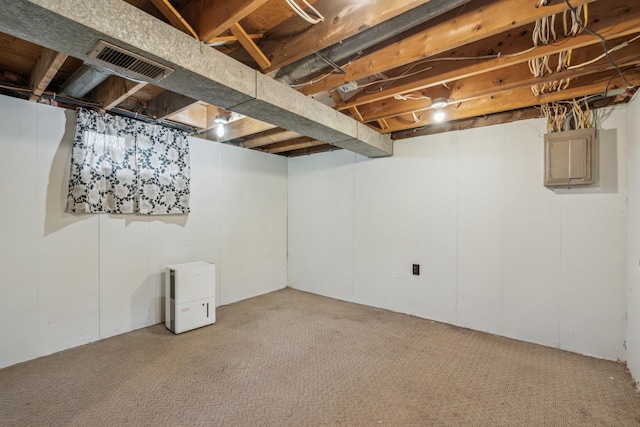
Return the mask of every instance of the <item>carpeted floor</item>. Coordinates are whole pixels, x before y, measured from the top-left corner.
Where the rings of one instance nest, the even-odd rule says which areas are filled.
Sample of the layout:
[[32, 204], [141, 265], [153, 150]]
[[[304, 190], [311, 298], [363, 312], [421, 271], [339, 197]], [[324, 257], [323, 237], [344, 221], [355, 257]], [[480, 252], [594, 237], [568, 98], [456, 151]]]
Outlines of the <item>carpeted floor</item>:
[[399, 314], [287, 289], [234, 304], [217, 312], [217, 324], [177, 336], [158, 325], [0, 370], [0, 425], [5, 426], [324, 426], [329, 425], [382, 426], [640, 426], [640, 395], [634, 391], [632, 379], [623, 365]]

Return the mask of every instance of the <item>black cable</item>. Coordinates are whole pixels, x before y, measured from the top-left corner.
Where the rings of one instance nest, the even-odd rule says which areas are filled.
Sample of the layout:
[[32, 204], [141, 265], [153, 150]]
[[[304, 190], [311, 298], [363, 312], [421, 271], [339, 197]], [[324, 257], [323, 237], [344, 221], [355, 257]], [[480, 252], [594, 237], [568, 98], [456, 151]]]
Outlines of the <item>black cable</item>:
[[607, 97], [608, 93], [609, 87], [611, 83], [616, 76], [618, 74], [614, 73], [608, 81], [603, 95], [605, 97]]
[[606, 39], [598, 33], [586, 27], [578, 16], [577, 11], [569, 2], [569, 0], [564, 0], [564, 1], [572, 13], [574, 19], [583, 30], [586, 31], [594, 36], [599, 38], [603, 47], [605, 56], [610, 63], [615, 69], [629, 87], [634, 87], [627, 79], [623, 73], [614, 61], [610, 58], [606, 44]]

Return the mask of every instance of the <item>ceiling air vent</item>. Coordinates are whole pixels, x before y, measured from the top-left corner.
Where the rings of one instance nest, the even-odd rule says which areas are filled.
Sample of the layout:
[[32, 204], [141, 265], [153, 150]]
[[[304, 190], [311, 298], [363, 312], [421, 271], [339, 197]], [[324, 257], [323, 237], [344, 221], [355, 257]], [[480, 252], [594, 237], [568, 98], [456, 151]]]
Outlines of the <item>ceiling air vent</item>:
[[173, 69], [143, 57], [139, 55], [104, 41], [99, 41], [95, 48], [89, 54], [90, 62], [103, 66], [123, 75], [136, 79], [144, 78], [158, 81], [164, 78], [174, 71]]

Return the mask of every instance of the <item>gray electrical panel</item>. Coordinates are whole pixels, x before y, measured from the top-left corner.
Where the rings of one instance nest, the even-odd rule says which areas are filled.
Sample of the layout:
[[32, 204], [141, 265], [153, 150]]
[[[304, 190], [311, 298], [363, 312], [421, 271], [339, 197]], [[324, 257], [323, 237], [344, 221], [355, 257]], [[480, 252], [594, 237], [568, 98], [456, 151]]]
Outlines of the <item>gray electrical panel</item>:
[[570, 186], [595, 184], [595, 150], [596, 128], [588, 128], [554, 133], [545, 134], [544, 138], [545, 148], [545, 167], [544, 186]]

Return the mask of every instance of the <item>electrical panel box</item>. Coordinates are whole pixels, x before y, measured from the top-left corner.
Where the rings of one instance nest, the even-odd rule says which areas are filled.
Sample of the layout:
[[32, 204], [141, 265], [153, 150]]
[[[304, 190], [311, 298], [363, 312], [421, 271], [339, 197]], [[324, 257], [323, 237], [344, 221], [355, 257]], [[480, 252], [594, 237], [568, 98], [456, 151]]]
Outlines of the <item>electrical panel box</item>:
[[189, 263], [172, 265], [167, 266], [165, 270], [165, 326], [176, 334], [215, 323], [215, 283], [216, 275], [215, 264], [204, 262]]
[[544, 140], [545, 144], [545, 169], [544, 186], [571, 186], [591, 184], [595, 183], [595, 148], [596, 132], [595, 128], [588, 128], [554, 133], [545, 134]]

